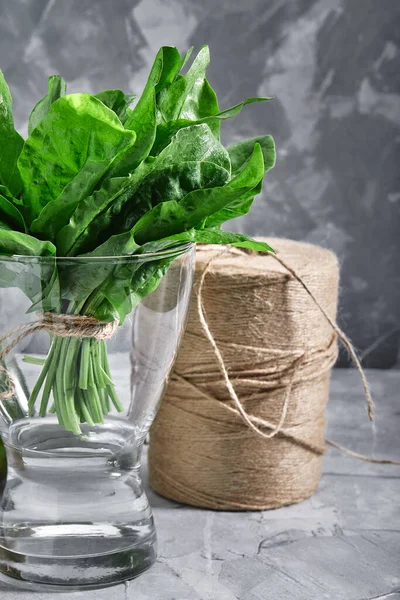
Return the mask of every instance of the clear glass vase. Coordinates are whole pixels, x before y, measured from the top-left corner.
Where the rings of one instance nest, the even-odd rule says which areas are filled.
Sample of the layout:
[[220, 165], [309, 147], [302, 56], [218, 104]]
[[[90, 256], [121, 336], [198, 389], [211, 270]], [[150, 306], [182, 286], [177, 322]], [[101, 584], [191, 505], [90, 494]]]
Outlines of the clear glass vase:
[[[156, 556], [156, 536], [151, 509], [140, 479], [140, 462], [142, 447], [160, 402], [185, 324], [192, 285], [195, 249], [192, 244], [155, 254], [113, 258], [58, 258], [14, 257], [0, 259], [0, 336], [21, 325], [66, 314], [93, 316], [102, 322], [119, 319], [119, 326], [104, 338], [71, 336], [72, 323], [61, 336], [52, 329], [31, 330], [0, 362], [0, 430], [7, 456], [7, 477], [0, 508], [0, 573], [13, 578], [16, 586], [37, 589], [90, 589], [108, 586], [133, 578], [151, 566]], [[13, 336], [1, 341], [3, 351]], [[14, 331], [14, 339], [25, 330]]]

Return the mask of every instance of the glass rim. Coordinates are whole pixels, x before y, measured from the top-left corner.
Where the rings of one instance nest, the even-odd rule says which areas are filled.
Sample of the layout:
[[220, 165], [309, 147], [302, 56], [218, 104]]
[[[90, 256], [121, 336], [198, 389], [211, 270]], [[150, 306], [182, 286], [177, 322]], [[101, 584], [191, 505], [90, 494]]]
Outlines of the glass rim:
[[195, 242], [188, 241], [180, 244], [177, 240], [177, 245], [167, 249], [154, 252], [145, 252], [142, 254], [118, 255], [100, 256], [60, 256], [54, 255], [40, 256], [20, 255], [16, 254], [11, 256], [4, 256], [0, 255], [0, 261], [24, 263], [44, 263], [48, 262], [55, 263], [73, 263], [98, 262], [102, 263], [113, 262], [138, 262], [156, 259], [178, 257], [188, 252], [196, 246]]

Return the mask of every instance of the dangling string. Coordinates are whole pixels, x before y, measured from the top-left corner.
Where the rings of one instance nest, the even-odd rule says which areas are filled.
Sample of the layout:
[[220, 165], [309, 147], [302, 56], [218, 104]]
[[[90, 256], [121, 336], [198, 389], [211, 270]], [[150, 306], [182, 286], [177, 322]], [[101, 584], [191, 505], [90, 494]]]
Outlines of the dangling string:
[[[206, 264], [201, 275], [197, 296], [197, 305], [199, 317], [203, 330], [213, 349], [221, 373], [230, 397], [236, 407], [235, 411], [248, 426], [252, 430], [261, 437], [269, 439], [280, 433], [295, 440], [295, 436], [289, 435], [282, 429], [285, 422], [292, 389], [298, 370], [305, 358], [303, 354], [294, 361], [289, 382], [286, 388], [285, 395], [279, 419], [276, 426], [262, 419], [253, 417], [247, 413], [235, 390], [230, 378], [222, 355], [208, 325], [203, 300], [203, 290], [206, 276], [213, 264], [228, 251], [235, 252], [232, 248], [225, 248], [220, 252], [211, 258]], [[305, 282], [286, 261], [273, 252], [266, 253], [280, 263], [303, 288], [321, 312], [335, 333], [348, 351], [361, 377], [370, 420], [374, 421], [374, 406], [368, 382], [363, 369], [352, 344], [348, 338], [332, 319], [318, 301]], [[324, 440], [327, 444], [353, 457], [366, 462], [380, 464], [400, 465], [400, 461], [385, 459], [377, 459], [354, 452], [330, 440]], [[222, 403], [226, 409], [230, 407]], [[262, 429], [270, 429], [268, 433]]]

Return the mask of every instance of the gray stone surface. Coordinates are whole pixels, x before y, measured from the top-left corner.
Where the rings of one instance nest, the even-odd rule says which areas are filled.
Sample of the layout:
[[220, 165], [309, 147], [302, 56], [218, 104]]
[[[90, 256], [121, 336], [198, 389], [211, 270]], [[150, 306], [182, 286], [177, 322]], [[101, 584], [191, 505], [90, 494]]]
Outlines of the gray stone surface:
[[58, 71], [70, 82], [69, 91], [95, 91], [112, 86], [140, 92], [153, 55], [161, 44], [173, 44], [183, 48], [209, 43], [212, 54], [210, 77], [224, 108], [255, 94], [276, 95], [273, 103], [249, 106], [241, 117], [226, 125], [226, 141], [270, 131], [277, 138], [278, 165], [267, 179], [262, 199], [257, 202], [251, 215], [232, 226], [248, 233], [289, 237], [322, 244], [338, 252], [342, 266], [342, 283], [340, 321], [371, 367], [391, 367], [397, 360], [400, 336], [400, 172], [398, 167], [400, 155], [400, 4], [399, 0], [187, 0], [67, 0], [0, 0], [0, 64], [13, 90], [17, 124], [24, 130], [30, 107], [45, 93], [47, 76]]
[[[159, 559], [152, 569], [128, 585], [92, 592], [65, 593], [60, 597], [65, 600], [187, 600], [400, 600], [400, 467], [368, 464], [331, 450], [324, 457], [324, 469], [319, 489], [312, 498], [296, 505], [271, 511], [240, 513], [215, 512], [178, 505], [149, 492], [159, 536]], [[378, 457], [400, 459], [399, 428], [400, 373], [396, 371], [369, 371], [368, 375], [376, 404], [376, 422], [374, 428], [368, 423], [360, 382], [356, 372], [349, 370], [336, 370], [333, 375], [331, 397], [328, 409], [328, 437], [354, 450]], [[0, 600], [50, 600], [55, 594], [43, 594], [13, 590], [0, 582]]]

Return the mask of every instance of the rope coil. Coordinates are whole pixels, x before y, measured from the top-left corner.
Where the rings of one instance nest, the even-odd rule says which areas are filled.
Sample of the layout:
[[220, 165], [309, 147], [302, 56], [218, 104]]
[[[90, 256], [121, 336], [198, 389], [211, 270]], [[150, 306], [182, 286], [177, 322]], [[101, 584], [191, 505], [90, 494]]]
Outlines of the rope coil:
[[[327, 444], [366, 462], [400, 465], [400, 461], [370, 458], [354, 452], [324, 438], [325, 428], [324, 410], [328, 397], [330, 370], [337, 357], [337, 337], [341, 340], [355, 363], [362, 380], [370, 420], [374, 419], [374, 406], [366, 378], [351, 342], [335, 323], [338, 276], [337, 259], [329, 252], [309, 245], [277, 239], [271, 244], [279, 249], [277, 255], [245, 257], [242, 250], [229, 248], [217, 251], [200, 251], [199, 270], [187, 328], [167, 393], [152, 428], [149, 459], [150, 483], [155, 491], [179, 501], [210, 508], [239, 510], [271, 508], [299, 501], [310, 495], [318, 485], [321, 468], [321, 459]], [[272, 258], [283, 270], [272, 267]], [[254, 262], [263, 272], [251, 268]]]

